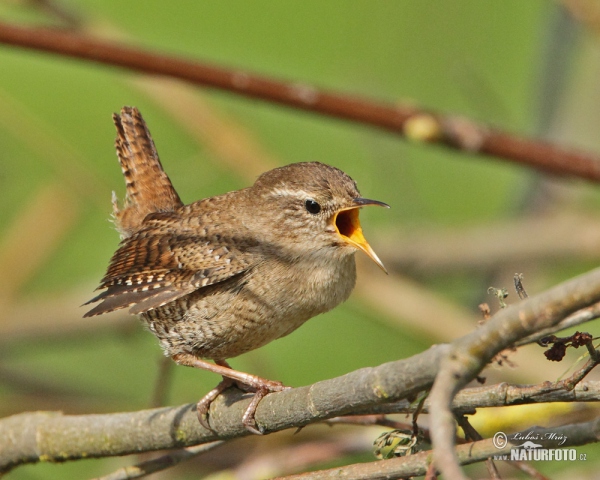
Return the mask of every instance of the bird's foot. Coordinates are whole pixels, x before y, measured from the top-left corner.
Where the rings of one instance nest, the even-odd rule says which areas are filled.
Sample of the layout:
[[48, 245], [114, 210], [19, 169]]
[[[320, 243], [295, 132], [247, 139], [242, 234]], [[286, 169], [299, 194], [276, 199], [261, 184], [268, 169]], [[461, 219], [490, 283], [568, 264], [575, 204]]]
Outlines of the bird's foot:
[[235, 381], [227, 377], [223, 377], [223, 380], [214, 388], [198, 401], [196, 409], [199, 422], [203, 427], [209, 430], [214, 431], [210, 425], [208, 419], [208, 412], [213, 401], [224, 391], [235, 383]]
[[[246, 410], [242, 418], [242, 422], [245, 428], [252, 433], [259, 435], [265, 433], [257, 426], [255, 418], [255, 413], [259, 403], [264, 397], [270, 393], [278, 392], [290, 389], [290, 387], [284, 386], [281, 382], [268, 380], [253, 376], [255, 384], [247, 385], [254, 389], [255, 393], [253, 398]], [[260, 384], [256, 383], [257, 380], [264, 383]]]
[[242, 419], [242, 423], [247, 430], [254, 434], [261, 435], [264, 433], [256, 424], [255, 415], [256, 410], [261, 400], [270, 393], [279, 392], [290, 388], [283, 385], [281, 382], [268, 380], [252, 375], [252, 383], [246, 383], [226, 377], [212, 390], [199, 401], [197, 405], [197, 413], [200, 424], [207, 429], [212, 430], [208, 421], [208, 415], [211, 404], [221, 393], [231, 386], [234, 385], [241, 390], [248, 393], [254, 393], [254, 397], [244, 413]]
[[215, 364], [206, 361], [189, 354], [177, 354], [172, 357], [178, 364], [208, 370], [223, 376], [223, 380], [197, 403], [197, 411], [200, 424], [204, 427], [212, 431], [208, 419], [208, 415], [211, 404], [224, 390], [235, 384], [244, 392], [254, 393], [254, 397], [242, 417], [242, 422], [246, 429], [252, 433], [260, 435], [264, 433], [258, 428], [255, 419], [255, 412], [261, 400], [270, 393], [279, 392], [291, 388], [284, 386], [281, 382], [269, 380], [250, 374], [234, 370], [223, 360], [215, 360]]

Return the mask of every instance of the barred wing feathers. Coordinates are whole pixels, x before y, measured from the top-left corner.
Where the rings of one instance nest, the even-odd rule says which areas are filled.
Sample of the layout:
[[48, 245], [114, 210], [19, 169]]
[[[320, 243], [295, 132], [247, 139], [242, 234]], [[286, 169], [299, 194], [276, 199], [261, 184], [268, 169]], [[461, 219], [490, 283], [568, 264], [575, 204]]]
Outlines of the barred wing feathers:
[[229, 246], [215, 244], [205, 237], [185, 233], [176, 235], [171, 232], [156, 232], [151, 229], [141, 231], [124, 240], [112, 258], [107, 272], [98, 288], [106, 290], [85, 304], [102, 302], [83, 316], [87, 317], [97, 315], [123, 308], [131, 307], [129, 312], [139, 314], [166, 304], [201, 288], [218, 283], [245, 272], [252, 267], [252, 256]]

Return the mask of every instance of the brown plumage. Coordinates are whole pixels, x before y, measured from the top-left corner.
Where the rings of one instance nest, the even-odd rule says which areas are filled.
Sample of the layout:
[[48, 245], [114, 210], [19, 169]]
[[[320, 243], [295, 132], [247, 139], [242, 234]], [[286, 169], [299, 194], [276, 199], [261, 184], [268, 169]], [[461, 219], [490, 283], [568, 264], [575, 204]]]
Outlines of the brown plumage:
[[170, 212], [183, 205], [169, 178], [163, 169], [152, 138], [144, 120], [137, 109], [130, 107], [123, 107], [121, 115], [113, 114], [113, 121], [117, 130], [117, 137], [115, 143], [118, 157], [126, 184], [126, 195], [123, 210], [118, 209], [116, 197], [113, 191], [113, 213], [115, 224], [122, 237], [126, 238], [141, 227], [142, 222], [149, 213], [162, 212]]
[[[293, 164], [266, 172], [251, 187], [183, 205], [161, 165], [146, 125], [137, 109], [126, 107], [114, 118], [118, 134], [116, 146], [127, 186], [126, 206], [121, 210], [115, 207], [115, 223], [123, 238], [99, 287], [105, 290], [88, 303], [101, 302], [84, 316], [92, 316], [123, 308], [139, 315], [158, 338], [165, 353], [179, 363], [209, 369], [225, 376], [226, 380], [199, 403], [199, 414], [206, 414], [211, 400], [234, 380], [251, 386], [257, 393], [252, 408], [244, 417], [245, 426], [256, 432], [253, 415], [259, 400], [268, 392], [282, 390], [281, 384], [230, 370], [225, 361], [290, 333], [311, 317], [327, 311], [347, 299], [355, 283], [355, 250], [362, 249], [383, 268], [363, 236], [357, 213], [361, 206], [386, 204], [361, 198], [354, 181], [340, 170], [317, 162]], [[213, 359], [217, 366], [199, 359]]]

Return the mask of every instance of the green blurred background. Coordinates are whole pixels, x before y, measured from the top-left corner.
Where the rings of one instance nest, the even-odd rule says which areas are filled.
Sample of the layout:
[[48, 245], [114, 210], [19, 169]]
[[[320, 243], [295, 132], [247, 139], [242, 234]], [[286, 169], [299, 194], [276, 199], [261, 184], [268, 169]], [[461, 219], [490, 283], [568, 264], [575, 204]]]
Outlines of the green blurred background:
[[[169, 372], [166, 388], [155, 394], [162, 357], [155, 338], [124, 312], [82, 320], [81, 304], [90, 298], [119, 240], [109, 221], [111, 190], [123, 197], [124, 186], [114, 150], [111, 115], [125, 105], [137, 105], [149, 125], [164, 166], [185, 203], [248, 185], [262, 170], [292, 162], [318, 160], [342, 168], [356, 180], [363, 195], [390, 203], [391, 210], [367, 209], [361, 215], [366, 236], [391, 271], [389, 278], [366, 262], [360, 262], [358, 290], [346, 304], [311, 321], [291, 335], [232, 361], [233, 367], [298, 386], [411, 355], [477, 327], [477, 304], [487, 300], [495, 311], [498, 303], [486, 294], [488, 286], [511, 287], [514, 272], [523, 273], [530, 294], [596, 266], [600, 251], [600, 197], [595, 186], [577, 180], [551, 178], [503, 161], [405, 141], [398, 136], [367, 127], [132, 72], [0, 45], [0, 411], [3, 416], [30, 410], [61, 410], [67, 413], [95, 413], [143, 409], [157, 401], [169, 405], [194, 402], [219, 381], [215, 375], [174, 366]], [[523, 135], [531, 135], [598, 151], [600, 12], [597, 1], [506, 0], [502, 2], [409, 0], [399, 1], [222, 1], [218, 2], [26, 1], [0, 1], [0, 20], [24, 24], [65, 26], [57, 11], [75, 16], [78, 28], [91, 35], [286, 80], [467, 117]], [[310, 427], [292, 439], [290, 434], [248, 439], [152, 478], [261, 478], [266, 473], [236, 477], [247, 465], [249, 453], [266, 456], [288, 445], [331, 434], [364, 435], [353, 429]], [[535, 411], [507, 409], [494, 415], [495, 424], [481, 411], [479, 429], [486, 435], [536, 424], [548, 425], [595, 416], [594, 408], [544, 407]], [[539, 382], [554, 379], [578, 360], [573, 353], [560, 365], [545, 363], [540, 347], [529, 347], [513, 359], [518, 366], [485, 372], [489, 381]], [[20, 467], [9, 476], [16, 479], [87, 478], [105, 474], [139, 459], [125, 458]], [[557, 478], [590, 478], [597, 460], [591, 452], [585, 465], [537, 465]], [[369, 452], [338, 460], [340, 464], [371, 459]], [[480, 465], [468, 471], [475, 477], [488, 475]], [[583, 329], [598, 334], [598, 328], [588, 324]], [[368, 433], [373, 440], [382, 429]]]

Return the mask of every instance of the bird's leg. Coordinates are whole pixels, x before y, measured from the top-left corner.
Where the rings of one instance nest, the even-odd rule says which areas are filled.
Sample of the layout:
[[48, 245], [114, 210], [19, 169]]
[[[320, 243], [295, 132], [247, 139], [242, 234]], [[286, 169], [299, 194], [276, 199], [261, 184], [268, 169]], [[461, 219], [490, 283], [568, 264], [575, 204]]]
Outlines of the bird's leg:
[[268, 380], [251, 374], [234, 370], [223, 360], [215, 360], [214, 364], [189, 354], [177, 354], [172, 357], [175, 362], [181, 365], [204, 369], [223, 376], [223, 381], [201, 399], [198, 403], [198, 413], [201, 424], [210, 429], [206, 417], [212, 401], [221, 393], [235, 382], [245, 391], [251, 390], [255, 393], [254, 397], [243, 416], [242, 422], [249, 431], [256, 434], [262, 434], [256, 427], [254, 415], [260, 400], [270, 393], [282, 391], [289, 388], [284, 386], [281, 382]]
[[190, 354], [176, 354], [171, 358], [177, 363], [181, 365], [203, 369], [237, 381], [255, 390], [263, 388], [269, 390], [269, 393], [280, 391], [287, 389], [281, 382], [268, 380], [254, 375], [232, 369], [224, 360], [217, 360], [215, 364], [201, 359]]

